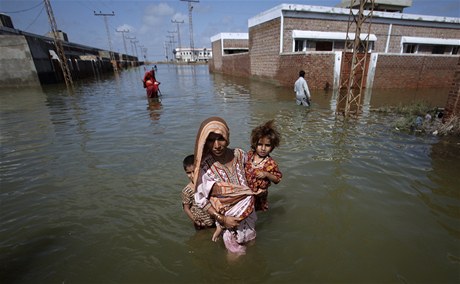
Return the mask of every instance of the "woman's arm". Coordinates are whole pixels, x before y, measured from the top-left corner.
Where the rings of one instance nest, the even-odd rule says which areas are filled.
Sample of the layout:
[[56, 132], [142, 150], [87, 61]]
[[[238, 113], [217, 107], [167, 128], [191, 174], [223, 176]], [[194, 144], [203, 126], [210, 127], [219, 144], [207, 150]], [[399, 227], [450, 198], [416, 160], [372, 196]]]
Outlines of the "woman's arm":
[[237, 227], [240, 221], [239, 218], [231, 216], [226, 216], [221, 214], [217, 212], [213, 206], [210, 206], [208, 209], [208, 213], [212, 216], [214, 216], [215, 220], [225, 228], [230, 229], [232, 229]]
[[[215, 220], [225, 228], [233, 228], [237, 227], [240, 221], [239, 218], [231, 216], [227, 216], [220, 214], [209, 202], [209, 207], [207, 208], [207, 212], [212, 216], [213, 216]], [[215, 182], [212, 187], [213, 188], [217, 188], [219, 185]]]
[[225, 216], [217, 212], [217, 211], [212, 205], [209, 200], [210, 194], [213, 188], [218, 186], [215, 180], [210, 175], [206, 174], [206, 170], [201, 169], [200, 174], [200, 178], [202, 182], [198, 186], [194, 196], [196, 202], [198, 206], [206, 210], [210, 215], [214, 217], [216, 221], [223, 225], [223, 227], [228, 228], [234, 228], [238, 226], [240, 220], [236, 217], [229, 216]]

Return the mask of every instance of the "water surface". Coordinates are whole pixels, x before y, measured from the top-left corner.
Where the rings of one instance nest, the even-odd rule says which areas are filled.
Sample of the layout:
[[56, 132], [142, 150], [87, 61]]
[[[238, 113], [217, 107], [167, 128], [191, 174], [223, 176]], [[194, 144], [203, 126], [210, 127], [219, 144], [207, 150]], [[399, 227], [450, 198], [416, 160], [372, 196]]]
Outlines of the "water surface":
[[[395, 117], [367, 111], [359, 119], [347, 120], [335, 116], [333, 94], [322, 91], [313, 91], [313, 106], [309, 109], [296, 106], [292, 88], [277, 87], [263, 82], [208, 73], [207, 66], [160, 65], [157, 74], [162, 95], [159, 101], [147, 101], [141, 82], [145, 67], [126, 70], [118, 74], [78, 82], [74, 94], [69, 94], [62, 85], [31, 89], [0, 89], [1, 190], [0, 195], [0, 279], [2, 283], [329, 283], [455, 283], [460, 281], [460, 198], [459, 193], [460, 139], [400, 133], [390, 126]], [[246, 255], [235, 261], [229, 261], [223, 242], [211, 243], [212, 230], [196, 231], [182, 211], [180, 193], [187, 180], [182, 168], [182, 159], [193, 152], [196, 133], [202, 120], [215, 115], [223, 117], [229, 123], [231, 146], [248, 150], [250, 129], [270, 119], [275, 119], [283, 138], [282, 145], [272, 153], [284, 174], [283, 180], [270, 188], [268, 212], [258, 214], [257, 239]], [[408, 103], [422, 99], [442, 108], [447, 96], [446, 90], [396, 91], [374, 92], [366, 101], [366, 110], [389, 104]]]

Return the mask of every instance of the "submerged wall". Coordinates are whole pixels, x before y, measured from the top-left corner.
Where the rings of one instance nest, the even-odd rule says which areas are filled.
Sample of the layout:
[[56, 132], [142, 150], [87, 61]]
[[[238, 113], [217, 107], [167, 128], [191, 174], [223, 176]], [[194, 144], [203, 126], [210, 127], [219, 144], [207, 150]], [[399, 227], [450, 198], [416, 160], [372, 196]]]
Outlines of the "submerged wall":
[[458, 58], [456, 66], [456, 71], [453, 79], [446, 106], [446, 118], [453, 115], [460, 116], [460, 58]]
[[[52, 38], [32, 34], [13, 29], [5, 29], [0, 27], [0, 87], [12, 87], [39, 86], [43, 84], [64, 83], [64, 79], [59, 61], [57, 57], [55, 44]], [[66, 42], [63, 43], [68, 65], [71, 73], [72, 79], [76, 80], [88, 77], [96, 77], [104, 73], [114, 72], [114, 64], [119, 68], [126, 68], [140, 65], [144, 63], [137, 61], [136, 57], [114, 53], [116, 61], [112, 64], [108, 57], [104, 55], [102, 50], [73, 43]]]
[[378, 89], [391, 88], [407, 88], [411, 89], [426, 88], [449, 88], [452, 82], [455, 73], [456, 65], [460, 56], [421, 55], [405, 54], [378, 54], [378, 59], [376, 65], [373, 87]]
[[32, 56], [26, 38], [23, 36], [0, 35], [0, 40], [1, 44], [0, 51], [0, 86], [4, 87], [39, 86], [40, 83]]
[[[286, 53], [270, 58], [270, 64], [262, 62], [254, 62], [255, 59], [251, 57], [223, 56], [220, 68], [216, 67], [210, 71], [232, 75], [247, 74], [246, 66], [249, 65], [249, 76], [263, 79], [282, 86], [292, 86], [297, 79], [300, 69], [306, 72], [305, 78], [311, 89], [321, 89], [338, 88], [341, 63], [340, 58], [341, 52], [308, 52], [304, 53]], [[374, 53], [377, 59], [372, 70], [373, 74], [369, 74], [370, 80], [369, 84], [375, 89], [388, 89], [392, 88], [399, 89], [405, 88], [409, 89], [426, 88], [450, 88], [455, 75], [459, 56], [396, 54]]]
[[222, 66], [220, 70], [218, 70], [222, 73], [227, 74], [231, 74], [235, 76], [243, 77], [247, 77], [251, 75], [250, 73], [249, 54], [247, 53], [242, 53], [238, 54], [226, 55], [222, 57]]

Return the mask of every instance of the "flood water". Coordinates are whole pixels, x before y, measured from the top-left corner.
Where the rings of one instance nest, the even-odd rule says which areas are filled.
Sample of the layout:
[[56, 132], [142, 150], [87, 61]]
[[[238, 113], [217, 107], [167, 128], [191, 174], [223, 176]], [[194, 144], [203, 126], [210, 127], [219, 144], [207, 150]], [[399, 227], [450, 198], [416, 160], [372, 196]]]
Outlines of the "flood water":
[[[308, 109], [296, 105], [292, 88], [277, 87], [260, 81], [210, 74], [206, 66], [158, 65], [157, 79], [161, 82], [161, 101], [148, 102], [141, 84], [144, 67], [125, 70], [119, 74], [77, 82], [74, 94], [69, 94], [63, 85], [31, 89], [0, 89], [1, 192], [0, 196], [0, 283], [378, 283], [459, 283], [460, 277], [460, 139], [420, 135], [395, 131], [391, 125], [394, 117], [369, 111], [356, 119], [345, 120], [335, 116], [333, 94], [322, 91], [312, 91], [313, 106]], [[188, 182], [182, 167], [182, 159], [193, 152], [196, 133], [202, 120], [215, 115], [225, 118], [230, 128], [230, 147], [248, 148], [251, 128], [273, 118], [282, 134], [282, 145], [272, 153], [284, 175], [283, 180], [269, 189], [270, 211], [258, 214], [257, 239], [244, 256], [231, 261], [222, 242], [211, 242], [212, 230], [196, 231], [182, 210], [180, 192]], [[430, 92], [389, 91], [373, 94], [367, 101], [369, 110], [387, 104], [424, 100], [443, 107], [447, 97], [446, 91], [437, 90]]]

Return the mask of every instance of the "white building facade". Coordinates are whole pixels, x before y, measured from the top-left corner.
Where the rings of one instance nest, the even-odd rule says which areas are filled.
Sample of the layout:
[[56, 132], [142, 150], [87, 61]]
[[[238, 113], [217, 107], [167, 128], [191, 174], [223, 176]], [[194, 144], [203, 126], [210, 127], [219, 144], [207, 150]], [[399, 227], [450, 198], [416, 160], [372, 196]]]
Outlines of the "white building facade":
[[192, 50], [193, 49], [185, 47], [187, 48], [175, 48], [173, 52], [175, 56], [175, 61], [186, 62], [208, 62], [212, 57], [212, 49], [210, 48], [195, 48]]

